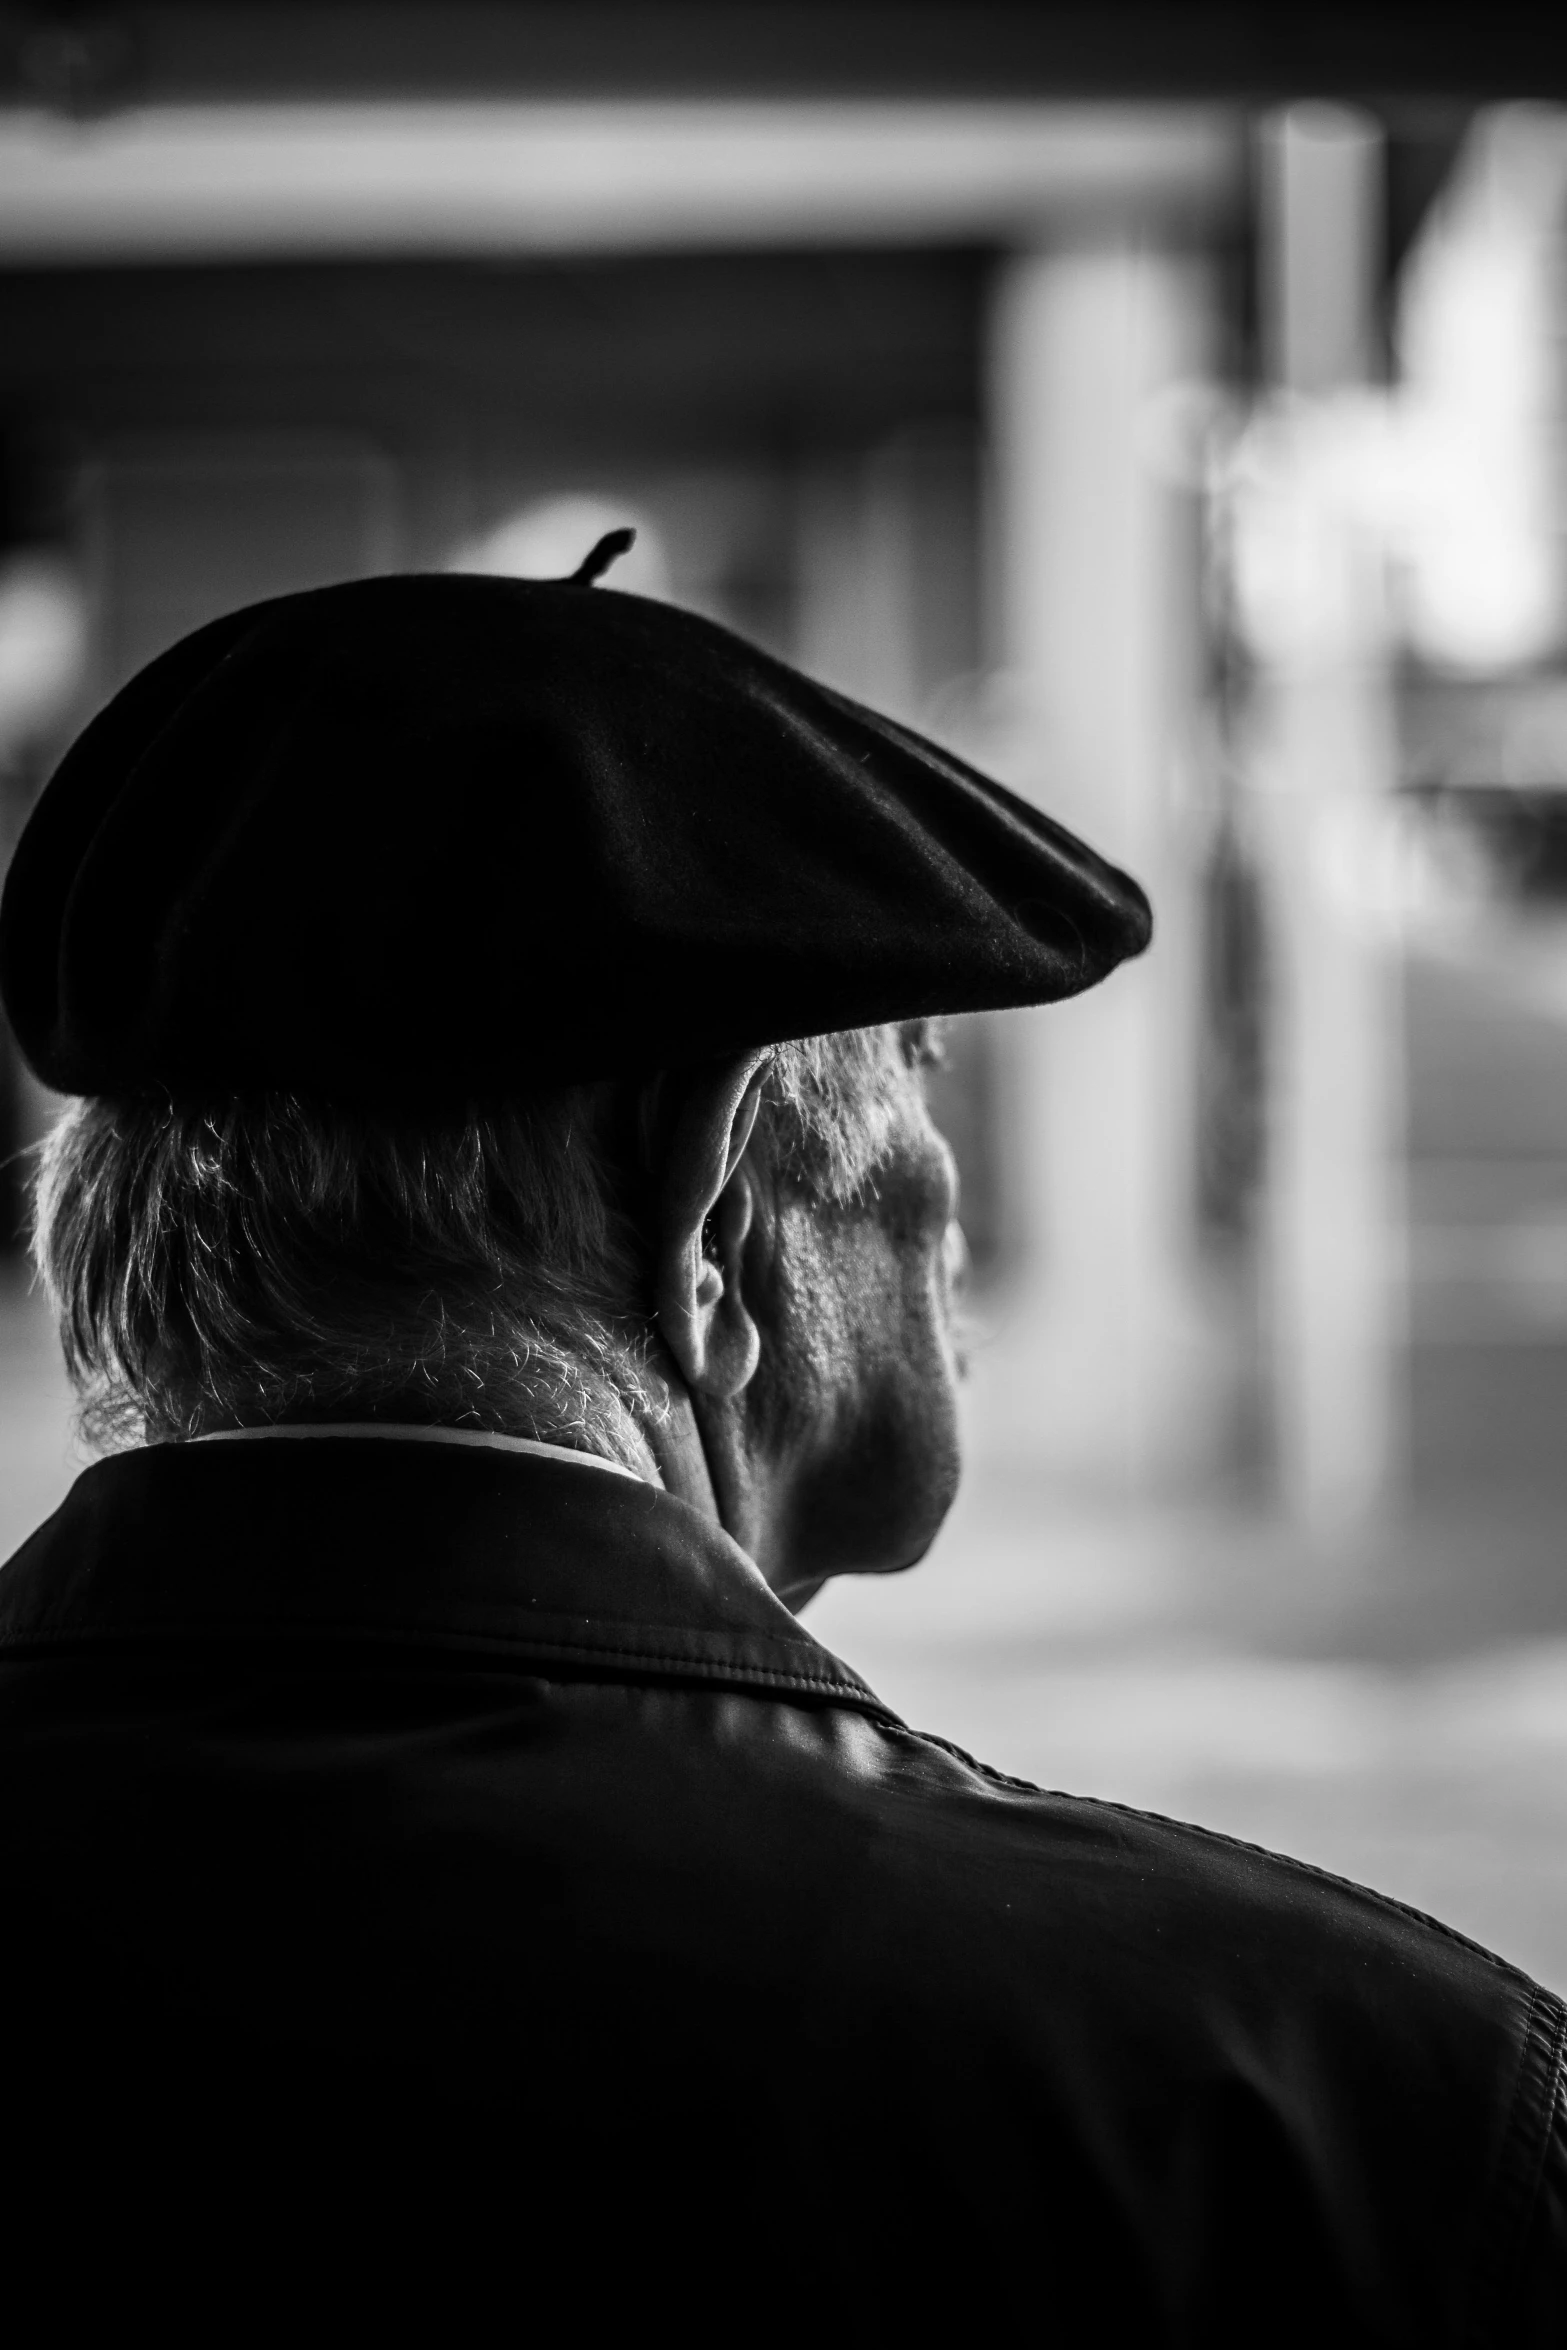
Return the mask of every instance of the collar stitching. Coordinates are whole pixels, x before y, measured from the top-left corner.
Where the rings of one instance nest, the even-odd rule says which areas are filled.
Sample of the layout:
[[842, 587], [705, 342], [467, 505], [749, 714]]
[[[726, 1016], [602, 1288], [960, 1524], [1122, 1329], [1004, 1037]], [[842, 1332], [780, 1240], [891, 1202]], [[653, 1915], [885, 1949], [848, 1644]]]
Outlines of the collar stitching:
[[373, 1625], [344, 1619], [234, 1620], [208, 1624], [147, 1624], [96, 1629], [40, 1627], [32, 1631], [0, 1632], [0, 1653], [24, 1654], [30, 1649], [92, 1648], [163, 1640], [347, 1638], [371, 1642], [417, 1643], [557, 1661], [676, 1671], [713, 1679], [740, 1680], [786, 1689], [826, 1692], [894, 1721], [898, 1718], [868, 1689], [830, 1674], [809, 1674], [766, 1665], [714, 1659], [698, 1653], [528, 1639], [526, 1635], [471, 1633], [449, 1628], [400, 1625]]

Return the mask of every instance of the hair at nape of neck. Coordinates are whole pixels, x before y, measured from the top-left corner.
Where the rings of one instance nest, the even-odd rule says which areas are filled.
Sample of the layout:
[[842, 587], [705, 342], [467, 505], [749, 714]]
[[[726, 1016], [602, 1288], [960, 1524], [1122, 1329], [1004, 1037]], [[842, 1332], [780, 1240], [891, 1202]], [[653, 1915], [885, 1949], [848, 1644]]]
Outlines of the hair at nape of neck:
[[[642, 1466], [638, 1428], [661, 1409], [651, 1297], [652, 1240], [646, 1151], [663, 1079], [562, 1088], [444, 1117], [383, 1116], [285, 1093], [236, 1095], [194, 1104], [156, 1096], [70, 1103], [38, 1151], [32, 1190], [34, 1260], [57, 1319], [85, 1439], [98, 1449], [187, 1439], [234, 1426], [379, 1419], [530, 1435]], [[870, 1185], [890, 1141], [907, 1053], [904, 1030], [871, 1028], [780, 1045], [764, 1070], [759, 1128], [781, 1178], [821, 1204], [847, 1204]]]

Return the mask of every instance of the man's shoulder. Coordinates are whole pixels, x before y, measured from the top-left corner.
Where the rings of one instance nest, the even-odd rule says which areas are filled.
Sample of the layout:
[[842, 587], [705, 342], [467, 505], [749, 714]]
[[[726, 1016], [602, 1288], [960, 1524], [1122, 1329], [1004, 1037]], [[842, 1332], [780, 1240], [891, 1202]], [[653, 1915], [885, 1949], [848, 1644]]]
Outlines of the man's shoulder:
[[[1503, 2308], [1552, 2140], [1567, 2030], [1562, 2002], [1495, 1954], [1403, 1903], [1297, 1859], [1174, 1819], [1022, 1782], [897, 1723], [821, 1724], [822, 1760], [849, 1822], [833, 1865], [798, 1845], [808, 1890], [828, 1884], [831, 1923], [804, 2009], [816, 2039], [884, 2104], [915, 2082], [957, 2137], [1082, 2201], [1083, 2214], [1123, 2204], [1145, 2253], [1158, 2226], [1176, 2231], [1155, 2260], [1179, 2269], [1182, 2226], [1193, 2265], [1230, 2278], [1314, 2277], [1323, 2294], [1323, 2339], [1438, 2339], [1454, 2308]], [[1363, 2312], [1364, 2333], [1332, 2332], [1349, 2307]]]
[[882, 1999], [900, 1978], [920, 2002], [946, 1991], [1021, 2048], [1037, 2047], [1048, 2063], [1059, 2022], [1069, 2016], [1078, 2056], [1125, 2080], [1140, 2067], [1145, 2087], [1198, 2073], [1284, 2080], [1296, 2067], [1294, 2090], [1348, 2108], [1379, 2099], [1407, 2125], [1421, 2111], [1440, 2127], [1467, 2107], [1471, 2127], [1500, 2144], [1518, 2107], [1542, 2128], [1567, 2041], [1567, 2008], [1516, 1966], [1417, 1908], [1301, 1859], [1196, 1825], [1101, 1799], [1039, 1787], [992, 1768], [938, 1738], [895, 1724], [861, 1724], [848, 1742], [858, 1840], [855, 1866], [836, 1888], [835, 1960], [878, 1980]]
[[1533, 2001], [1557, 2010], [1556, 2000], [1496, 1953], [1417, 1908], [1311, 1862], [1201, 1825], [1083, 1793], [1047, 1788], [1003, 1772], [932, 1733], [884, 1722], [856, 1741], [870, 1806], [879, 1817], [874, 1873], [903, 1879], [915, 1899], [945, 1891], [971, 1909], [977, 1899], [1048, 1935], [1070, 1918], [1074, 1934], [1123, 1943], [1123, 1927], [1137, 1927], [1136, 1954], [1168, 1976], [1188, 1957], [1210, 1970], [1229, 1963], [1270, 1976], [1299, 1975], [1324, 1995], [1336, 1975], [1352, 1980], [1360, 1997], [1396, 1981], [1403, 1996], [1495, 2004], [1512, 2015]]

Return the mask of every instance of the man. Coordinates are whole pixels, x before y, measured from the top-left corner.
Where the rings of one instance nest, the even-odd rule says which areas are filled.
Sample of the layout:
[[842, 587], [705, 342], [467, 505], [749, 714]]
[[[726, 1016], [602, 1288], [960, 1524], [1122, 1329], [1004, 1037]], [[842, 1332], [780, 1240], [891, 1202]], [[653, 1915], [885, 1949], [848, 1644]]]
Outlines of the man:
[[43, 1080], [74, 1096], [38, 1170], [36, 1247], [89, 1423], [113, 1446], [0, 1576], [0, 1804], [13, 2243], [67, 2281], [93, 2244], [124, 2306], [201, 2308], [211, 2333], [305, 2307], [357, 2332], [419, 2306], [421, 2330], [677, 2328], [691, 2339], [1314, 2343], [1560, 2342], [1567, 2333], [1567, 2014], [1503, 1962], [1378, 1896], [1195, 1829], [1023, 1786], [902, 1725], [793, 1616], [829, 1575], [905, 1568], [926, 1549], [954, 1493], [953, 1170], [920, 1094], [933, 1014], [1070, 996], [1147, 941], [1136, 885], [994, 784], [693, 617], [592, 586], [609, 543], [568, 583], [395, 578], [285, 599], [213, 624], [154, 663], [93, 722], [44, 795], [17, 853], [0, 914], [0, 979], [19, 1041]]

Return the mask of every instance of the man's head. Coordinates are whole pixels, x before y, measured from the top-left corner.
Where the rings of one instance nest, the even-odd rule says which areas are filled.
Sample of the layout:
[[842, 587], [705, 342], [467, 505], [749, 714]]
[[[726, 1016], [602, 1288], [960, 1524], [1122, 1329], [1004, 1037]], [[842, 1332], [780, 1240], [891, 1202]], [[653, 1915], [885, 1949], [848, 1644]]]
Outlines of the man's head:
[[592, 587], [609, 542], [568, 582], [397, 576], [287, 596], [211, 623], [149, 664], [90, 723], [51, 781], [19, 842], [0, 902], [0, 991], [22, 1051], [45, 1084], [88, 1099], [66, 1119], [42, 1170], [39, 1247], [93, 1416], [173, 1438], [240, 1421], [403, 1419], [517, 1430], [609, 1452], [722, 1518], [779, 1589], [799, 1594], [836, 1571], [903, 1566], [927, 1547], [957, 1479], [949, 1308], [956, 1240], [951, 1162], [925, 1115], [917, 1078], [931, 1015], [1054, 1001], [1093, 985], [1148, 941], [1150, 912], [1138, 886], [1031, 805], [896, 723], [848, 701], [695, 614]]
[[958, 1251], [952, 1159], [927, 1117], [920, 1073], [934, 1050], [929, 1022], [817, 1038], [639, 1081], [556, 1089], [454, 1116], [391, 1118], [271, 1093], [184, 1105], [156, 1096], [82, 1103], [66, 1113], [39, 1162], [34, 1243], [94, 1436], [171, 1441], [244, 1424], [381, 1420], [486, 1428], [604, 1451], [716, 1514], [781, 1590], [798, 1600], [830, 1574], [906, 1566], [927, 1548], [957, 1484], [951, 1282]]

